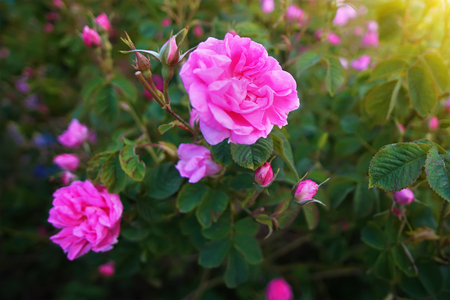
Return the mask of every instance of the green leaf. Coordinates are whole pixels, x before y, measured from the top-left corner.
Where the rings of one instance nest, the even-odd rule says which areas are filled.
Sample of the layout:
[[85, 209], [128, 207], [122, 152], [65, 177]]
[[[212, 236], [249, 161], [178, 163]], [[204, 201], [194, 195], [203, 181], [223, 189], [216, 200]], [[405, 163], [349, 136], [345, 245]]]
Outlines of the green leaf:
[[400, 287], [408, 294], [414, 299], [423, 299], [430, 295], [429, 294], [418, 278], [412, 278], [404, 276], [400, 282]]
[[242, 253], [248, 263], [252, 264], [256, 264], [261, 262], [263, 258], [261, 249], [257, 239], [255, 237], [246, 235], [234, 235], [233, 238], [234, 245], [237, 250]]
[[334, 177], [326, 184], [328, 185], [327, 192], [330, 198], [331, 205], [333, 208], [337, 208], [339, 206], [349, 193], [350, 193], [355, 189], [356, 183], [354, 179], [343, 177]]
[[90, 80], [89, 80], [83, 88], [81, 94], [84, 102], [89, 103], [92, 97], [96, 92], [99, 89], [103, 86], [107, 84], [107, 82], [104, 78], [98, 77], [94, 78], [96, 79]]
[[362, 241], [366, 243], [368, 245], [376, 249], [382, 250], [385, 248], [385, 244], [383, 232], [381, 230], [373, 221], [368, 221], [367, 226], [362, 229], [361, 236]]
[[107, 121], [112, 122], [117, 120], [119, 113], [119, 109], [116, 97], [115, 91], [112, 85], [108, 84], [100, 88], [97, 93], [95, 97], [95, 101], [93, 107], [95, 113], [101, 118]]
[[408, 187], [417, 179], [421, 172], [422, 168], [425, 163], [427, 153], [424, 149], [432, 147], [423, 143], [423, 149], [414, 143], [400, 143], [395, 145], [382, 148], [374, 157], [370, 163], [369, 172], [370, 181], [369, 182], [369, 188], [376, 186], [384, 190], [393, 192], [401, 190]]
[[145, 166], [144, 162], [140, 161], [138, 156], [136, 155], [135, 150], [135, 145], [125, 145], [120, 152], [119, 156], [120, 164], [122, 168], [128, 176], [130, 176], [133, 180], [138, 181], [143, 181], [145, 174]]
[[148, 228], [139, 228], [127, 227], [121, 229], [120, 234], [123, 237], [127, 240], [135, 242], [140, 241], [146, 238], [150, 233], [150, 229]]
[[318, 209], [316, 204], [314, 203], [310, 203], [310, 204], [303, 206], [302, 209], [304, 215], [306, 220], [307, 225], [309, 230], [312, 230], [316, 228], [319, 222], [320, 218], [319, 210]]
[[402, 245], [397, 245], [393, 247], [391, 251], [393, 255], [394, 261], [397, 267], [408, 276], [412, 277], [413, 276], [417, 276], [418, 272], [417, 267], [415, 266], [413, 258], [404, 244], [400, 244]]
[[368, 181], [364, 176], [358, 184], [354, 195], [353, 210], [354, 215], [358, 218], [362, 218], [368, 215], [372, 210], [374, 205], [375, 199], [375, 195], [374, 197], [373, 191], [369, 190], [368, 185]]
[[448, 88], [450, 81], [449, 72], [446, 64], [438, 52], [432, 51], [433, 52], [428, 52], [422, 55], [423, 60], [427, 65], [437, 84], [442, 91], [444, 91]]
[[247, 217], [235, 222], [234, 227], [235, 232], [240, 235], [246, 235], [255, 236], [259, 230], [259, 225], [253, 218]]
[[277, 151], [283, 159], [286, 164], [296, 176], [298, 181], [299, 177], [298, 174], [295, 168], [295, 165], [292, 151], [291, 146], [288, 139], [286, 137], [282, 131], [274, 128], [274, 129], [271, 134], [271, 136], [273, 140], [273, 144], [275, 151]]
[[217, 240], [215, 240], [203, 246], [200, 251], [199, 260], [200, 265], [207, 268], [211, 268], [219, 266], [222, 262], [229, 251], [231, 245], [231, 241], [228, 237]]
[[183, 126], [183, 125], [180, 121], [176, 120], [166, 124], [160, 125], [158, 128], [158, 130], [160, 133], [162, 135], [168, 131], [176, 126], [180, 125]]
[[172, 163], [166, 163], [153, 169], [145, 179], [145, 184], [148, 189], [147, 194], [151, 197], [158, 199], [162, 199], [167, 198], [177, 192], [181, 185], [183, 179], [180, 175], [178, 170], [174, 167]]
[[298, 76], [304, 71], [319, 62], [321, 58], [321, 56], [316, 53], [311, 51], [308, 51], [303, 54], [300, 57], [297, 61], [295, 65], [296, 71], [296, 75]]
[[429, 71], [418, 65], [414, 65], [408, 69], [407, 75], [408, 79], [409, 92], [411, 101], [418, 114], [422, 116], [426, 116], [433, 110], [437, 103], [437, 93], [434, 79], [433, 78]]
[[216, 145], [211, 146], [210, 150], [214, 161], [223, 167], [226, 167], [232, 164], [232, 159], [230, 145], [227, 138], [220, 143]]
[[101, 182], [105, 185], [109, 193], [115, 194], [120, 192], [124, 188], [126, 179], [125, 174], [120, 165], [120, 162], [118, 157], [117, 152], [113, 152], [106, 158], [103, 164], [101, 173], [100, 178]]
[[266, 139], [262, 138], [258, 139], [255, 143], [251, 145], [237, 144], [231, 144], [231, 152], [233, 159], [236, 163], [242, 167], [250, 169], [255, 170], [266, 162], [270, 156], [273, 150], [273, 143], [272, 139], [269, 135]]
[[441, 270], [437, 264], [432, 262], [417, 264], [418, 270], [418, 276], [420, 281], [430, 295], [436, 294], [442, 290], [444, 282]]
[[395, 270], [393, 258], [391, 253], [389, 252], [382, 252], [378, 257], [373, 267], [374, 272], [377, 277], [387, 280], [393, 280], [395, 276]]
[[203, 227], [208, 227], [211, 225], [212, 221], [216, 221], [217, 215], [222, 213], [226, 209], [228, 202], [228, 195], [222, 191], [214, 190], [209, 188], [203, 196], [199, 205], [196, 211], [196, 215], [199, 222]]
[[338, 88], [343, 84], [345, 77], [345, 70], [342, 66], [338, 58], [334, 57], [329, 57], [326, 59], [327, 67], [327, 71], [325, 81], [326, 87], [328, 91], [331, 96], [334, 96]]
[[111, 80], [112, 84], [118, 88], [119, 90], [125, 97], [133, 102], [136, 101], [137, 97], [137, 90], [135, 86], [132, 82], [127, 79], [123, 77], [116, 77]]
[[229, 234], [231, 229], [229, 216], [225, 215], [224, 214], [217, 222], [213, 224], [209, 227], [202, 230], [203, 235], [207, 238], [210, 239], [219, 239], [224, 237], [228, 235]]
[[88, 178], [95, 183], [98, 182], [104, 162], [113, 152], [101, 152], [92, 157], [88, 162], [88, 166], [86, 171], [87, 175]]
[[175, 214], [175, 210], [171, 206], [170, 202], [165, 199], [155, 199], [147, 197], [145, 198], [139, 198], [137, 202], [137, 212], [142, 218], [148, 222], [161, 222], [164, 218], [169, 217]]
[[373, 80], [388, 76], [392, 74], [393, 73], [399, 73], [406, 70], [408, 66], [408, 64], [405, 60], [399, 59], [393, 58], [395, 59], [390, 59], [384, 60], [378, 63], [377, 64], [372, 72], [370, 79]]
[[225, 283], [228, 288], [233, 288], [242, 283], [246, 282], [249, 276], [249, 269], [247, 263], [240, 253], [235, 249], [233, 248], [228, 255], [228, 259], [227, 266], [224, 276]]
[[242, 173], [234, 176], [230, 183], [230, 188], [237, 191], [238, 190], [245, 189], [254, 188], [255, 182], [254, 178], [254, 174], [244, 173]]
[[427, 175], [427, 179], [431, 188], [439, 195], [446, 200], [450, 202], [450, 164], [445, 164], [444, 160], [439, 154], [437, 148], [433, 147], [427, 154], [427, 158], [425, 164], [425, 171]]
[[365, 100], [365, 108], [368, 115], [372, 118], [378, 123], [384, 123], [388, 120], [397, 100], [398, 92], [401, 86], [401, 81], [390, 81], [377, 86], [368, 93]]
[[198, 183], [194, 184], [186, 183], [182, 188], [179, 193], [177, 199], [176, 205], [180, 212], [184, 213], [188, 212], [192, 210], [200, 203], [203, 196], [207, 190], [207, 186], [202, 183]]

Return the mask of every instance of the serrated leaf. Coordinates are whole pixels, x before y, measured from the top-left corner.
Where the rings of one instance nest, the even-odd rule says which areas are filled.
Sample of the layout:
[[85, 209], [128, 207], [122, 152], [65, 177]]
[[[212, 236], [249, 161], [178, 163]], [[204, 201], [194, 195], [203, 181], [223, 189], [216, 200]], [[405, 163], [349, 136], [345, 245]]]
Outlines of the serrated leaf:
[[[393, 80], [395, 81], [390, 81], [377, 86], [370, 91], [367, 95], [365, 101], [365, 108], [368, 115], [372, 118], [378, 123], [384, 123], [388, 120], [390, 113], [395, 105], [399, 88], [400, 88], [399, 81]], [[397, 85], [399, 87], [396, 89]], [[394, 95], [394, 90], [396, 92]]]
[[436, 294], [442, 290], [444, 282], [442, 274], [438, 264], [429, 262], [427, 263], [423, 262], [417, 265], [418, 271], [418, 276], [420, 281], [430, 295]]
[[338, 58], [334, 57], [329, 57], [326, 59], [327, 67], [327, 71], [325, 81], [326, 87], [328, 91], [331, 96], [334, 96], [338, 88], [344, 83], [345, 75], [345, 70], [342, 66]]
[[316, 204], [314, 203], [310, 203], [310, 204], [303, 206], [302, 209], [304, 215], [306, 220], [307, 225], [309, 230], [312, 230], [316, 228], [320, 220], [320, 216], [319, 211]]
[[368, 225], [362, 229], [361, 236], [362, 241], [366, 243], [368, 245], [376, 249], [382, 250], [385, 248], [385, 244], [383, 232], [381, 230], [374, 222], [370, 221], [366, 224]]
[[414, 65], [408, 69], [407, 78], [408, 76], [408, 83], [410, 98], [413, 105], [419, 115], [424, 116], [428, 115], [434, 108], [437, 103], [437, 94], [435, 81], [429, 71], [422, 67], [417, 65]]
[[244, 235], [233, 235], [233, 241], [234, 247], [241, 253], [249, 264], [256, 264], [261, 262], [263, 258], [261, 248], [256, 238], [252, 236]]
[[158, 130], [160, 133], [162, 135], [168, 131], [176, 126], [180, 125], [183, 126], [183, 125], [180, 121], [176, 120], [166, 124], [160, 125], [158, 128]]
[[408, 276], [417, 276], [418, 272], [417, 268], [411, 255], [408, 250], [404, 244], [400, 244], [402, 245], [397, 245], [393, 247], [391, 251], [392, 251], [394, 261], [397, 267]]
[[289, 141], [283, 133], [282, 131], [275, 129], [271, 132], [271, 136], [273, 140], [273, 144], [275, 151], [277, 151], [283, 159], [286, 164], [290, 169], [296, 176], [297, 180], [299, 179], [298, 173], [297, 172], [295, 168], [293, 155], [291, 147]]
[[209, 268], [218, 267], [222, 262], [229, 251], [231, 245], [231, 241], [228, 237], [217, 240], [215, 240], [203, 246], [200, 251], [199, 260], [199, 264], [204, 267]]
[[112, 84], [118, 88], [119, 90], [127, 99], [132, 101], [132, 102], [136, 101], [137, 97], [137, 90], [135, 86], [132, 82], [125, 78], [121, 77], [116, 77], [111, 80]]
[[97, 183], [99, 179], [104, 161], [114, 152], [101, 152], [92, 157], [88, 162], [88, 166], [86, 171], [87, 175], [87, 176], [92, 182]]
[[448, 88], [450, 81], [449, 72], [446, 64], [438, 52], [432, 51], [433, 52], [428, 52], [422, 55], [423, 60], [429, 68], [437, 84], [442, 91], [444, 91]]
[[306, 51], [308, 52], [303, 53], [297, 61], [295, 65], [296, 71], [296, 75], [298, 76], [304, 71], [319, 62], [321, 58], [321, 56], [316, 53], [311, 51]]
[[247, 235], [252, 236], [256, 235], [259, 230], [259, 224], [253, 219], [249, 217], [247, 217], [235, 222], [234, 227], [235, 232], [240, 235]]
[[120, 164], [122, 168], [128, 176], [130, 176], [133, 180], [138, 181], [143, 181], [145, 174], [145, 166], [144, 162], [140, 161], [138, 156], [136, 155], [135, 150], [135, 145], [125, 145], [120, 152], [119, 156]]
[[228, 195], [222, 191], [214, 190], [209, 188], [203, 196], [199, 205], [196, 211], [196, 215], [199, 222], [203, 227], [209, 227], [213, 221], [216, 221], [216, 215], [221, 214], [226, 209], [228, 202]]
[[228, 259], [227, 266], [224, 276], [225, 283], [228, 288], [233, 288], [242, 283], [246, 282], [248, 278], [249, 274], [249, 269], [247, 263], [241, 254], [237, 250], [233, 248], [228, 255]]
[[188, 183], [183, 186], [178, 195], [176, 205], [179, 210], [184, 213], [188, 212], [194, 209], [200, 203], [203, 196], [207, 190], [207, 186], [201, 183], [192, 184]]
[[269, 135], [266, 139], [262, 138], [258, 139], [255, 143], [251, 145], [237, 144], [231, 144], [231, 152], [233, 159], [236, 163], [242, 167], [250, 169], [255, 170], [266, 162], [270, 156], [273, 150], [273, 143], [272, 139]]
[[408, 64], [405, 60], [399, 59], [393, 58], [395, 59], [390, 59], [384, 60], [378, 63], [377, 64], [372, 72], [370, 79], [373, 80], [389, 76], [393, 73], [399, 73], [406, 70], [408, 66]]
[[446, 200], [450, 202], [450, 165], [446, 165], [443, 158], [439, 154], [437, 148], [433, 148], [427, 153], [427, 158], [425, 164], [425, 171], [427, 175], [427, 179], [431, 188], [440, 196]]
[[93, 108], [95, 113], [101, 118], [107, 121], [111, 122], [116, 121], [119, 114], [119, 109], [116, 97], [115, 91], [112, 85], [108, 84], [100, 88], [96, 94], [94, 100]]
[[170, 202], [165, 199], [155, 199], [147, 197], [145, 198], [139, 198], [137, 202], [137, 212], [142, 218], [148, 222], [161, 222], [164, 218], [169, 217], [175, 214], [175, 210], [172, 207]]
[[103, 164], [102, 169], [100, 176], [100, 179], [103, 185], [105, 185], [109, 193], [117, 194], [124, 188], [126, 179], [125, 174], [120, 165], [120, 162], [118, 157], [117, 152], [113, 152], [105, 160]]
[[223, 167], [225, 167], [229, 166], [232, 162], [231, 150], [230, 145], [228, 142], [228, 139], [226, 139], [216, 145], [211, 146], [211, 149], [210, 149], [212, 157], [213, 157], [214, 161]]
[[[418, 178], [425, 163], [427, 153], [420, 147], [413, 143], [399, 143], [399, 144], [382, 148], [374, 157], [370, 163], [369, 172], [370, 181], [369, 182], [369, 188], [376, 186], [384, 190], [393, 192], [401, 190], [408, 187]], [[432, 147], [430, 145], [428, 149]]]
[[145, 184], [148, 190], [147, 193], [149, 196], [158, 199], [163, 199], [168, 197], [172, 195], [177, 192], [181, 185], [183, 179], [180, 175], [178, 170], [174, 167], [172, 163], [166, 163], [151, 170], [151, 172], [145, 178]]

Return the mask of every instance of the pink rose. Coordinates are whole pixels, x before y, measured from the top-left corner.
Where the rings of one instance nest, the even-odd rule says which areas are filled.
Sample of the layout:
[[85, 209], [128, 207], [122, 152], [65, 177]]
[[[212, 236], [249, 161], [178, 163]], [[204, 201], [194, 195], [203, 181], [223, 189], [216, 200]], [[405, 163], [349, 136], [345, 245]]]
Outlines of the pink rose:
[[52, 1], [54, 6], [58, 8], [60, 8], [64, 5], [62, 0], [54, 0]]
[[62, 170], [67, 171], [75, 171], [79, 166], [79, 159], [77, 155], [73, 154], [61, 154], [54, 157], [53, 162], [59, 166]]
[[378, 30], [378, 23], [375, 21], [369, 21], [368, 23], [367, 21], [367, 25], [366, 23], [369, 32], [377, 32]]
[[293, 298], [293, 293], [291, 287], [284, 279], [280, 277], [281, 278], [276, 278], [270, 281], [266, 288], [266, 299], [269, 300], [292, 300]]
[[294, 193], [294, 197], [296, 202], [300, 202], [313, 199], [318, 190], [318, 184], [311, 180], [305, 180], [301, 182], [300, 182], [297, 187]]
[[72, 173], [68, 171], [64, 171], [61, 177], [61, 180], [64, 185], [67, 185], [75, 180], [76, 177], [77, 176]]
[[262, 11], [267, 14], [267, 13], [271, 13], [274, 9], [275, 3], [274, 5], [274, 0], [260, 0], [262, 8]]
[[300, 8], [293, 4], [291, 4], [288, 8], [286, 13], [286, 17], [291, 20], [299, 20], [299, 21], [303, 18], [304, 14], [304, 13]]
[[254, 178], [256, 183], [261, 186], [264, 187], [268, 185], [272, 181], [273, 177], [273, 171], [269, 162], [266, 162], [260, 167], [256, 169]]
[[351, 65], [354, 69], [362, 71], [367, 69], [371, 61], [371, 57], [367, 55], [363, 55], [358, 58], [359, 59], [353, 60], [351, 61]]
[[334, 24], [338, 26], [342, 26], [346, 24], [350, 19], [353, 19], [357, 17], [357, 13], [354, 8], [348, 5], [345, 5], [338, 8], [335, 17], [333, 21]]
[[407, 188], [400, 191], [396, 192], [393, 193], [393, 197], [396, 202], [401, 205], [408, 205], [412, 203], [414, 199], [414, 193], [408, 188]]
[[109, 194], [104, 186], [100, 185], [94, 185], [87, 180], [85, 182], [77, 181], [72, 182], [69, 186], [58, 189], [54, 194], [53, 207], [49, 213], [50, 215], [48, 221], [57, 228], [62, 228], [61, 232], [49, 238], [55, 243], [60, 245], [70, 260], [76, 259], [91, 250], [98, 252], [108, 251], [112, 249], [112, 245], [116, 243], [120, 230], [120, 219], [123, 211], [123, 207], [118, 194]]
[[336, 45], [340, 44], [341, 41], [340, 37], [336, 34], [332, 32], [330, 32], [327, 37], [328, 42], [329, 42], [334, 45]]
[[161, 23], [163, 27], [167, 27], [171, 25], [171, 20], [169, 18], [165, 18], [161, 21], [163, 22]]
[[194, 27], [193, 32], [194, 36], [198, 38], [202, 37], [203, 35], [203, 30], [201, 26], [199, 25], [198, 25]]
[[253, 144], [261, 137], [266, 138], [275, 124], [281, 127], [287, 125], [287, 116], [289, 112], [298, 108], [299, 104], [295, 81], [291, 74], [282, 70], [278, 62], [272, 57], [268, 56], [267, 52], [262, 45], [245, 38], [228, 33], [223, 41], [211, 37], [199, 44], [196, 50], [191, 53], [189, 58], [180, 71], [180, 76], [190, 97], [191, 104], [198, 111], [200, 128], [208, 144], [216, 145], [228, 137], [230, 142], [241, 144]]
[[99, 266], [98, 268], [98, 272], [102, 275], [106, 277], [110, 277], [114, 275], [115, 271], [115, 267], [116, 263], [113, 261], [106, 263]]
[[429, 129], [432, 131], [436, 131], [438, 129], [439, 125], [439, 121], [437, 117], [435, 116], [433, 116], [429, 121]]
[[75, 148], [80, 146], [85, 142], [89, 135], [89, 131], [87, 127], [83, 124], [80, 124], [78, 120], [77, 119], [73, 119], [69, 125], [68, 129], [65, 131], [59, 136], [58, 137], [58, 141], [63, 145], [70, 148]]
[[450, 99], [449, 97], [445, 103], [445, 108], [447, 113], [450, 114]]
[[175, 167], [179, 170], [181, 177], [189, 178], [189, 183], [196, 183], [204, 177], [214, 175], [221, 171], [222, 167], [213, 161], [210, 151], [205, 147], [197, 145], [191, 144], [180, 144], [177, 152], [180, 159]]
[[111, 25], [107, 16], [105, 13], [102, 13], [98, 16], [97, 16], [95, 20], [96, 20], [97, 24], [105, 30], [108, 31], [111, 29]]
[[96, 46], [100, 45], [101, 41], [101, 39], [98, 33], [93, 29], [91, 29], [86, 25], [83, 30], [82, 36], [83, 40], [86, 46], [90, 47], [92, 45], [96, 45]]
[[362, 45], [365, 47], [371, 47], [369, 46], [378, 47], [379, 45], [378, 32], [368, 32], [363, 36], [362, 41]]

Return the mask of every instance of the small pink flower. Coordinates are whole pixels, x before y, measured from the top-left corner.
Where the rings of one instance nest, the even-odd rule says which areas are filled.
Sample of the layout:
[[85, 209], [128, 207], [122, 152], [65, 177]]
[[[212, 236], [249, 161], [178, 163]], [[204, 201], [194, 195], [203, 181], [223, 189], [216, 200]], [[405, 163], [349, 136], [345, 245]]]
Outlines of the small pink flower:
[[371, 61], [371, 57], [367, 55], [363, 55], [358, 58], [359, 59], [353, 60], [351, 61], [351, 65], [354, 69], [362, 71], [367, 69]]
[[332, 43], [330, 44], [336, 45], [340, 44], [341, 40], [341, 38], [336, 34], [332, 32], [330, 32], [327, 37], [328, 42]]
[[256, 169], [254, 178], [257, 184], [263, 187], [267, 186], [272, 180], [273, 178], [273, 171], [271, 166], [269, 162], [266, 162], [260, 167]]
[[339, 60], [342, 66], [346, 69], [348, 69], [349, 64], [348, 60], [342, 57], [339, 57]]
[[294, 4], [291, 4], [288, 8], [286, 13], [286, 17], [291, 20], [302, 20], [304, 14], [303, 10], [302, 10]]
[[300, 182], [295, 191], [294, 196], [296, 202], [300, 202], [313, 199], [318, 190], [319, 186], [314, 181], [310, 180], [305, 180], [301, 182]]
[[393, 193], [393, 197], [396, 202], [401, 205], [408, 205], [412, 203], [414, 199], [414, 193], [408, 188], [407, 188], [400, 191], [396, 192]]
[[169, 18], [165, 18], [161, 21], [163, 22], [161, 23], [163, 27], [167, 27], [171, 25], [171, 20]]
[[115, 267], [116, 263], [113, 261], [106, 263], [99, 266], [98, 268], [98, 272], [102, 275], [106, 277], [110, 277], [114, 275], [115, 271]]
[[97, 19], [95, 19], [98, 25], [105, 30], [108, 31], [111, 29], [111, 25], [109, 20], [106, 14], [105, 13], [101, 13], [100, 15], [95, 18]]
[[342, 26], [346, 24], [351, 19], [353, 19], [357, 17], [357, 13], [354, 8], [348, 5], [345, 5], [338, 8], [335, 17], [333, 21], [334, 24], [338, 26]]
[[362, 41], [362, 45], [365, 47], [371, 47], [369, 46], [378, 47], [379, 45], [378, 32], [371, 32], [369, 31], [363, 36]]
[[60, 8], [64, 5], [62, 0], [53, 0], [53, 5], [58, 8]]
[[439, 121], [437, 117], [435, 116], [433, 116], [429, 121], [429, 129], [432, 131], [436, 131], [438, 129], [439, 125]]
[[96, 46], [100, 45], [101, 41], [101, 39], [98, 33], [93, 29], [91, 29], [86, 25], [83, 30], [82, 36], [83, 40], [86, 46], [90, 47], [92, 45], [96, 45]]
[[404, 135], [405, 133], [405, 129], [403, 125], [399, 123], [397, 123], [397, 127], [401, 135]]
[[354, 31], [355, 35], [359, 35], [358, 36], [363, 34], [364, 30], [362, 27], [359, 26], [355, 28]]
[[75, 171], [79, 166], [79, 159], [77, 155], [73, 154], [61, 154], [54, 157], [53, 162], [59, 166], [62, 170], [67, 171]]
[[378, 30], [378, 23], [375, 21], [369, 21], [368, 23], [367, 21], [367, 25], [366, 23], [369, 32], [377, 32]]
[[44, 26], [44, 31], [47, 33], [49, 33], [53, 31], [54, 27], [54, 25], [50, 23], [46, 23]]
[[210, 151], [205, 147], [197, 145], [191, 144], [180, 144], [177, 152], [180, 159], [175, 167], [179, 170], [181, 177], [189, 178], [189, 183], [196, 183], [204, 177], [214, 175], [221, 171], [222, 167], [213, 161]]
[[196, 25], [193, 30], [193, 33], [195, 37], [199, 38], [203, 36], [203, 31], [202, 26], [198, 25]]
[[450, 99], [449, 97], [445, 103], [445, 108], [447, 113], [450, 114]]
[[47, 21], [49, 22], [53, 22], [57, 20], [58, 18], [59, 20], [59, 14], [56, 12], [50, 12], [46, 14]]
[[63, 145], [70, 148], [75, 148], [80, 146], [85, 142], [89, 135], [89, 131], [87, 127], [83, 124], [80, 124], [78, 120], [77, 119], [73, 119], [69, 125], [67, 130], [63, 132], [64, 133], [59, 136], [58, 137], [58, 141]]
[[61, 177], [61, 180], [64, 185], [67, 185], [74, 181], [76, 177], [76, 175], [68, 171], [64, 171]]
[[69, 260], [73, 260], [85, 254], [92, 249], [95, 252], [102, 252], [111, 250], [116, 242], [120, 231], [120, 219], [122, 215], [123, 207], [118, 195], [109, 193], [103, 185], [93, 185], [90, 181], [86, 180], [85, 182], [75, 181], [68, 186], [60, 188], [54, 193], [53, 207], [50, 211], [48, 220], [54, 227], [63, 229], [60, 232], [50, 238], [54, 243], [59, 244], [67, 255]]
[[193, 108], [192, 110], [191, 108], [190, 117], [190, 126], [194, 128], [195, 124], [198, 124], [199, 120], [199, 116], [197, 111]]
[[292, 300], [293, 298], [293, 293], [291, 287], [283, 278], [279, 277], [274, 279], [270, 281], [266, 288], [266, 299], [269, 300]]
[[323, 30], [321, 29], [317, 29], [319, 30], [316, 30], [314, 34], [316, 39], [319, 41], [323, 40], [322, 39]]
[[275, 3], [274, 5], [274, 0], [260, 0], [262, 7], [262, 11], [267, 14], [267, 13], [271, 13], [274, 9]]

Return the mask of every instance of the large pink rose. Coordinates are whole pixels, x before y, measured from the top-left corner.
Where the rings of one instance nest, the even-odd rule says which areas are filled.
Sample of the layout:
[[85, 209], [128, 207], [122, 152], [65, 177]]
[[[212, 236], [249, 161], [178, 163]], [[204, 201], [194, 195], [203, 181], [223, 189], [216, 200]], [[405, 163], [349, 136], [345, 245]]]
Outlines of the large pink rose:
[[123, 211], [123, 207], [118, 194], [109, 194], [104, 186], [100, 185], [94, 185], [90, 182], [86, 180], [85, 182], [77, 181], [72, 182], [70, 186], [59, 188], [54, 194], [53, 207], [50, 211], [50, 215], [48, 221], [53, 224], [56, 228], [62, 228], [61, 232], [49, 238], [55, 243], [60, 245], [66, 254], [68, 252], [68, 259], [73, 260], [85, 254], [91, 249], [96, 252], [101, 252], [111, 250], [113, 244], [117, 243], [117, 238], [120, 231], [120, 219]]
[[207, 142], [214, 145], [228, 138], [230, 142], [241, 144], [253, 144], [261, 137], [266, 138], [275, 124], [281, 127], [287, 125], [287, 116], [289, 112], [299, 107], [299, 100], [296, 89], [296, 83], [294, 79], [289, 73], [282, 70], [276, 59], [270, 57], [264, 47], [248, 38], [244, 38], [228, 33], [223, 41], [210, 37], [204, 42], [200, 43], [196, 50], [191, 53], [189, 58], [182, 68], [180, 74], [190, 98], [191, 103], [198, 113], [200, 128]]

